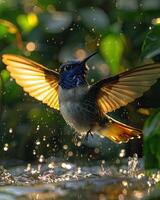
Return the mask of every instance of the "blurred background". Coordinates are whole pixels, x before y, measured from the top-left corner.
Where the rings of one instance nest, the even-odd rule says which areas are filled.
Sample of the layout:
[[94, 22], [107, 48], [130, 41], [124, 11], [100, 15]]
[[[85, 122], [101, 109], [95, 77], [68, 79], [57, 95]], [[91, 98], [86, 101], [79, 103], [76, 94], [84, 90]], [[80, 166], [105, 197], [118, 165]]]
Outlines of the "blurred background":
[[[100, 53], [87, 62], [89, 70], [87, 78], [88, 82], [92, 84], [101, 79], [118, 73], [141, 64], [151, 62], [152, 59], [157, 62], [159, 61], [160, 45], [160, 0], [117, 0], [113, 1], [109, 0], [98, 0], [90, 1], [70, 0], [66, 1], [56, 0], [0, 0], [0, 55], [7, 53], [12, 53], [25, 56], [38, 62], [51, 69], [58, 70], [61, 63], [70, 59], [81, 59], [98, 49]], [[131, 141], [128, 144], [116, 145], [106, 139], [95, 136], [87, 141], [83, 138], [76, 137], [76, 133], [68, 126], [67, 126], [59, 112], [53, 110], [30, 97], [21, 89], [9, 75], [1, 61], [0, 66], [0, 156], [1, 160], [12, 159], [17, 159], [25, 161], [34, 160], [45, 161], [45, 158], [52, 156], [61, 157], [73, 161], [82, 159], [89, 160], [117, 160], [117, 155], [131, 155], [135, 152], [142, 156], [142, 139]], [[144, 120], [158, 107], [160, 107], [160, 94], [158, 91], [160, 88], [157, 83], [154, 87], [141, 98], [124, 108], [118, 110], [110, 115], [121, 121], [139, 128], [143, 128]], [[120, 152], [123, 147], [124, 151]]]

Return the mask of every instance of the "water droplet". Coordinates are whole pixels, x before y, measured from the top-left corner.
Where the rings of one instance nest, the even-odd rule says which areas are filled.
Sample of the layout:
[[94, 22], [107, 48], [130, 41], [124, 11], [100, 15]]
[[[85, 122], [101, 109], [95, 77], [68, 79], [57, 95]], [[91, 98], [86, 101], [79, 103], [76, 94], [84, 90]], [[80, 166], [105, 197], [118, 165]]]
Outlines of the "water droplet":
[[64, 144], [66, 145], [63, 145], [63, 149], [66, 150], [68, 149], [68, 145]]
[[68, 154], [69, 157], [72, 157], [73, 156], [73, 152], [71, 151], [69, 151]]
[[36, 145], [40, 145], [41, 143], [39, 139], [36, 140]]
[[94, 28], [90, 29], [93, 31], [91, 32], [95, 32], [95, 29]]
[[40, 128], [40, 125], [37, 125], [36, 131], [37, 129], [37, 132]]
[[101, 163], [104, 164], [105, 164], [105, 160], [102, 160]]
[[43, 141], [46, 141], [46, 136], [43, 136]]
[[9, 146], [7, 142], [6, 144], [5, 144], [3, 149], [5, 150], [3, 151], [8, 151]]
[[28, 163], [26, 169], [23, 171], [31, 171], [31, 166], [32, 168], [31, 163]]
[[40, 164], [41, 163], [45, 161], [45, 159], [44, 155], [40, 155], [39, 160]]
[[81, 141], [78, 141], [77, 144], [78, 148], [79, 147], [82, 145]]
[[48, 168], [53, 169], [54, 169], [55, 165], [55, 164], [56, 163], [52, 162], [48, 164]]
[[50, 144], [47, 144], [46, 147], [50, 147]]
[[128, 182], [126, 181], [122, 181], [122, 185], [125, 187], [129, 186], [128, 185]]
[[96, 81], [95, 80], [93, 77], [91, 80], [92, 83]]
[[121, 149], [119, 155], [119, 157], [123, 158], [124, 157], [126, 153], [125, 149]]
[[77, 173], [80, 174], [81, 172], [81, 167], [78, 167]]
[[61, 166], [63, 168], [67, 169], [71, 169], [71, 165], [66, 163], [62, 163]]
[[13, 131], [13, 129], [11, 127], [9, 130], [9, 133], [12, 133]]
[[36, 155], [36, 151], [37, 150], [33, 149], [33, 155]]

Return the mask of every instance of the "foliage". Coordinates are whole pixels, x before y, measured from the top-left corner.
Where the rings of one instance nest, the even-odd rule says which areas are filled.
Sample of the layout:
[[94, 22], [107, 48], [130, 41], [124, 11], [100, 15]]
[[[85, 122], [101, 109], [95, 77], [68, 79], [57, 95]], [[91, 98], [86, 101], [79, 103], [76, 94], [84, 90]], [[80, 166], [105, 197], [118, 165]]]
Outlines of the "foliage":
[[122, 34], [121, 35], [113, 34], [109, 34], [103, 38], [101, 42], [100, 48], [105, 60], [106, 60], [111, 68], [111, 72], [112, 74], [116, 74], [119, 73], [120, 69], [119, 70], [120, 65], [123, 52], [125, 47], [124, 44], [124, 38]]
[[152, 169], [156, 168], [159, 169], [160, 167], [160, 111], [159, 109], [156, 113], [149, 117], [145, 124], [144, 129], [144, 149], [145, 167], [147, 169]]
[[158, 25], [153, 26], [149, 32], [148, 33], [145, 40], [144, 41], [142, 48], [142, 58], [152, 58], [156, 56], [160, 55], [160, 24], [156, 24]]

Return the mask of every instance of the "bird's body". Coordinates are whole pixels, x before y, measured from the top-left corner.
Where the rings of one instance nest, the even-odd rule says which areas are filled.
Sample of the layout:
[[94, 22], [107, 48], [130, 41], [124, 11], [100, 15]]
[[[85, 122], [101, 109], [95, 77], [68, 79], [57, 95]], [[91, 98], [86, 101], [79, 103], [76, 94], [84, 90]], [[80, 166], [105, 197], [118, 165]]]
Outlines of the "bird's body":
[[66, 89], [61, 88], [61, 85], [59, 88], [59, 97], [60, 111], [63, 117], [67, 123], [79, 133], [81, 134], [85, 134], [89, 131], [93, 132], [98, 130], [99, 124], [101, 118], [98, 114], [98, 110], [94, 101], [92, 102], [87, 99], [87, 95], [89, 90], [89, 86], [85, 84], [83, 86], [79, 86], [79, 87], [66, 90]]
[[61, 88], [61, 86], [59, 86], [59, 99], [60, 111], [63, 117], [68, 124], [77, 131], [81, 133], [85, 133], [89, 130], [91, 129], [91, 124], [93, 123], [93, 119], [94, 113], [92, 113], [90, 114], [88, 109], [83, 106], [83, 102], [88, 91], [88, 87], [86, 85], [84, 86], [79, 86], [78, 88], [66, 89]]
[[160, 64], [154, 63], [135, 68], [129, 71], [124, 72], [114, 77], [104, 79], [92, 85], [88, 85], [85, 77], [86, 71], [85, 63], [93, 54], [84, 60], [82, 61], [71, 61], [61, 65], [59, 74], [52, 70], [48, 69], [41, 65], [31, 60], [19, 56], [6, 54], [7, 55], [3, 55], [3, 62], [7, 65], [7, 69], [10, 71], [11, 75], [16, 81], [27, 92], [32, 96], [53, 108], [59, 110], [66, 122], [80, 134], [87, 134], [97, 132], [101, 135], [105, 136], [117, 143], [123, 142], [127, 142], [130, 138], [139, 136], [142, 132], [142, 131], [119, 122], [107, 116], [107, 113], [116, 110], [116, 109], [126, 105], [142, 95], [146, 91], [160, 78]]

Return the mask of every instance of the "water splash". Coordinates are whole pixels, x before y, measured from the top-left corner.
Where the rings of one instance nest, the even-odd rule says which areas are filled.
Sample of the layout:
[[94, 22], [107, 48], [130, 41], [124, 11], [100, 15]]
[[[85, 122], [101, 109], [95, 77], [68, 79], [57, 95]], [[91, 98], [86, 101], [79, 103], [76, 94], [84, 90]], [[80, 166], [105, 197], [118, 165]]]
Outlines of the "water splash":
[[133, 177], [137, 174], [138, 168], [138, 155], [136, 154], [134, 154], [133, 157], [129, 157], [128, 160], [128, 174], [132, 177]]
[[[10, 185], [19, 187], [24, 185], [24, 188], [30, 187], [32, 185], [36, 186], [40, 184], [47, 185], [52, 184], [57, 187], [57, 184], [60, 189], [65, 189], [66, 191], [74, 189], [74, 191], [79, 190], [79, 188], [86, 188], [88, 184], [92, 186], [91, 196], [95, 192], [100, 190], [102, 193], [100, 194], [112, 194], [116, 195], [117, 199], [131, 199], [131, 197], [135, 199], [140, 199], [150, 192], [156, 183], [160, 181], [160, 172], [151, 173], [153, 175], [149, 177], [145, 176], [145, 173], [142, 167], [141, 162], [136, 153], [133, 157], [129, 157], [126, 164], [121, 164], [121, 159], [125, 162], [125, 158], [119, 158], [121, 165], [119, 167], [114, 164], [109, 166], [107, 161], [101, 160], [98, 165], [93, 164], [89, 166], [83, 164], [82, 166], [67, 162], [63, 160], [54, 158], [46, 159], [43, 155], [39, 156], [39, 162], [35, 165], [28, 163], [26, 167], [25, 166], [12, 168], [8, 171], [2, 167], [0, 169], [0, 185]], [[30, 188], [28, 192], [32, 192]], [[96, 191], [92, 189], [96, 187]], [[0, 196], [1, 194], [1, 187], [0, 189]], [[122, 150], [120, 153], [124, 153]]]
[[15, 179], [14, 178], [9, 171], [8, 171], [2, 166], [0, 166], [0, 185], [7, 185], [14, 184], [15, 183]]

